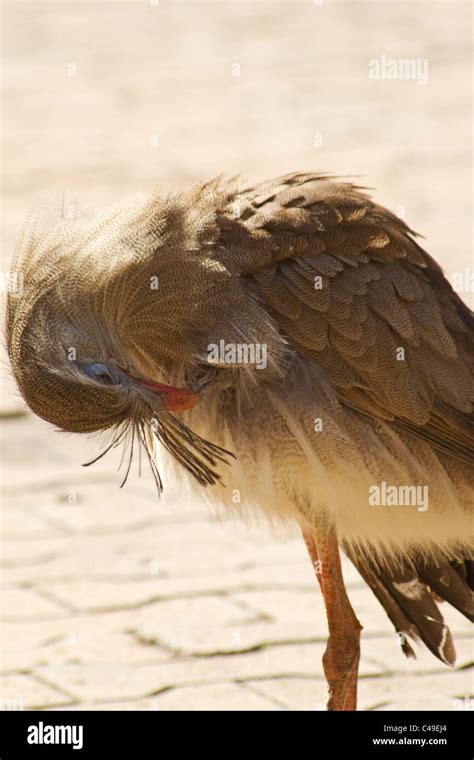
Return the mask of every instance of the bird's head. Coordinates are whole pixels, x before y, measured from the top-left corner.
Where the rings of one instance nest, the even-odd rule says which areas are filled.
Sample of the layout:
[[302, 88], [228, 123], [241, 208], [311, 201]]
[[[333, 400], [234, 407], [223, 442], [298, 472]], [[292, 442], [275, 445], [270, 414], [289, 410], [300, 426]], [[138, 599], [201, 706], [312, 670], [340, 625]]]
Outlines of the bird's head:
[[46, 298], [31, 309], [27, 300], [23, 309], [20, 301], [17, 306], [26, 324], [12, 334], [12, 339], [8, 346], [13, 373], [24, 400], [35, 414], [64, 431], [78, 433], [99, 432], [134, 420], [147, 422], [157, 416], [189, 410], [198, 402], [198, 394], [186, 388], [177, 388], [149, 376], [138, 367], [118, 340], [114, 341], [108, 333], [91, 315], [81, 325], [81, 318], [77, 314], [73, 323], [64, 321], [53, 304], [48, 304]]
[[[8, 297], [6, 328], [7, 347], [14, 376], [23, 398], [34, 413], [64, 431], [79, 433], [111, 431], [112, 439], [107, 449], [122, 444], [129, 447], [132, 457], [134, 443], [144, 447], [160, 490], [161, 480], [153, 456], [151, 441], [156, 438], [202, 484], [214, 483], [220, 477], [214, 468], [225, 459], [227, 452], [194, 434], [177, 415], [192, 408], [198, 402], [198, 394], [189, 389], [165, 384], [156, 366], [147, 362], [137, 347], [123, 340], [113, 306], [104, 310], [104, 294], [109, 287], [94, 290], [93, 298], [87, 275], [87, 258], [74, 257], [74, 238], [56, 229], [54, 244], [43, 242], [41, 250], [30, 232], [24, 231], [20, 241], [23, 249], [13, 262], [21, 287]], [[95, 271], [96, 276], [102, 276], [103, 267]], [[110, 304], [114, 303], [112, 283], [110, 297]]]

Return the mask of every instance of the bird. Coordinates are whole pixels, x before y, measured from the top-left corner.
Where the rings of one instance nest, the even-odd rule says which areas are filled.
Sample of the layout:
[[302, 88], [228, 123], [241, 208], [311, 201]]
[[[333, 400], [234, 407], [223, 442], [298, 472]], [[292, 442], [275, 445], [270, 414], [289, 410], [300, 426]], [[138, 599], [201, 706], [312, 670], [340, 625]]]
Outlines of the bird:
[[296, 524], [306, 544], [324, 600], [329, 634], [322, 664], [328, 686], [327, 710], [356, 710], [361, 625], [350, 603], [341, 568], [341, 552], [349, 558], [387, 613], [406, 656], [415, 657], [413, 642], [422, 642], [447, 666], [455, 663], [455, 646], [438, 604], [445, 601], [472, 621], [474, 617], [473, 486], [474, 316], [402, 218], [374, 202], [366, 188], [329, 173], [295, 172], [251, 185], [235, 177], [220, 176], [180, 191], [134, 195], [97, 212], [66, 196], [37, 204], [25, 222], [11, 264], [22, 285], [20, 291], [8, 294], [5, 333], [11, 369], [20, 392], [32, 412], [65, 432], [108, 434], [107, 446], [90, 464], [115, 447], [122, 448], [126, 481], [136, 454], [148, 461], [159, 493], [178, 480], [216, 509], [230, 509], [243, 517], [261, 515], [274, 525]]

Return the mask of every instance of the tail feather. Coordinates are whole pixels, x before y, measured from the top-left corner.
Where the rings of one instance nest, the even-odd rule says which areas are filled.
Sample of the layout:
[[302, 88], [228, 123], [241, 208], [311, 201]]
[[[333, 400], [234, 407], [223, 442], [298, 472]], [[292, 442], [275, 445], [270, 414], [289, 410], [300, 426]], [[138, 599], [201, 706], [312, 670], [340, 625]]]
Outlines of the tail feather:
[[408, 619], [379, 577], [369, 569], [368, 565], [357, 561], [348, 550], [345, 551], [367, 584], [372, 590], [379, 601], [384, 608], [388, 616], [400, 637], [400, 641], [402, 650], [407, 657], [416, 658], [416, 655], [406, 636], [408, 635], [416, 641], [421, 637], [418, 629], [414, 623]]
[[472, 622], [474, 622], [474, 597], [472, 591], [472, 586], [469, 585], [466, 563], [446, 563], [440, 566], [426, 565], [420, 565], [419, 569], [420, 575], [423, 580], [429, 587], [435, 593], [443, 600], [447, 601], [455, 608], [464, 615]]
[[392, 573], [384, 572], [380, 574], [382, 582], [409, 620], [415, 623], [421, 639], [434, 655], [447, 664], [453, 666], [456, 660], [456, 653], [451, 633], [429, 589], [414, 571], [398, 571]]
[[354, 548], [344, 544], [344, 551], [377, 597], [401, 638], [402, 649], [407, 657], [416, 657], [415, 653], [406, 637], [423, 641], [432, 653], [442, 661], [451, 666], [455, 665], [456, 653], [451, 633], [436, 603], [436, 598], [449, 603], [469, 619], [474, 620], [474, 563], [471, 559], [464, 562], [450, 562], [444, 561], [437, 565], [423, 561], [407, 563], [405, 567], [382, 568], [377, 566]]

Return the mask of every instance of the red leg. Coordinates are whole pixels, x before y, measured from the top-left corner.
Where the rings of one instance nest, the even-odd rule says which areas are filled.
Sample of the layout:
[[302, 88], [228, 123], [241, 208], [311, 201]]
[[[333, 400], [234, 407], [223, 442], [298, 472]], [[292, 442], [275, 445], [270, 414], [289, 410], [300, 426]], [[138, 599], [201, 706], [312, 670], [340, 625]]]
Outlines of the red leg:
[[358, 667], [360, 655], [360, 632], [362, 628], [352, 608], [344, 585], [337, 536], [334, 528], [328, 532], [315, 535], [307, 532], [303, 534], [323, 595], [327, 615], [329, 635], [327, 647], [323, 659], [323, 666], [329, 689], [328, 710], [356, 710]]

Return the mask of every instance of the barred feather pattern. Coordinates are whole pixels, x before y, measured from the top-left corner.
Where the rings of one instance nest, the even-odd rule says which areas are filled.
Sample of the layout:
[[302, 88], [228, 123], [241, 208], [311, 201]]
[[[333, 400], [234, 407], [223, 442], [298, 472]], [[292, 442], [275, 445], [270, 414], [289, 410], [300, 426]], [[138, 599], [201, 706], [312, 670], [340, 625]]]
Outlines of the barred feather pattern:
[[[430, 589], [443, 590], [439, 577], [450, 578], [445, 596], [466, 614], [468, 598], [472, 599], [472, 575], [457, 571], [472, 559], [474, 350], [473, 315], [450, 286], [441, 270], [402, 220], [373, 202], [363, 189], [326, 175], [293, 173], [250, 188], [218, 178], [176, 195], [135, 196], [96, 214], [67, 198], [35, 210], [24, 225], [12, 267], [23, 276], [23, 293], [8, 295], [6, 338], [13, 373], [23, 396], [35, 413], [62, 429], [78, 432], [112, 430], [112, 446], [130, 442], [129, 474], [134, 439], [146, 450], [158, 487], [180, 474], [211, 503], [244, 514], [265, 514], [271, 522], [296, 522], [305, 530], [333, 522], [343, 545], [398, 627], [424, 640], [446, 663], [453, 660], [453, 648], [434, 605]], [[158, 399], [153, 401], [124, 377], [147, 377], [198, 392], [200, 403], [179, 418]], [[422, 511], [413, 506], [370, 505], [370, 488], [384, 481], [396, 487], [428, 487], [429, 507]], [[208, 362], [208, 347], [221, 341], [226, 345], [259, 344], [267, 349], [266, 367]], [[123, 379], [112, 387], [102, 387], [81, 370], [89, 362], [100, 362]], [[159, 443], [160, 470], [149, 442], [150, 429]]]

